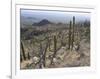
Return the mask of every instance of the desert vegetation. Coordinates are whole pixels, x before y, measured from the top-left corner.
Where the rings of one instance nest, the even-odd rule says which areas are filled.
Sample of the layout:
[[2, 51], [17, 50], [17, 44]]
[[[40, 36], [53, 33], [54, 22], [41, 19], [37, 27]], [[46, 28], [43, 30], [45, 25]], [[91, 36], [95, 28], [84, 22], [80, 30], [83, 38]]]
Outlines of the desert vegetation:
[[20, 30], [21, 35], [20, 38], [20, 68], [23, 69], [35, 69], [52, 68], [70, 67], [77, 67], [90, 66], [90, 21], [86, 20], [84, 21], [76, 22], [76, 18], [78, 17], [73, 16], [71, 20], [65, 24], [63, 23], [54, 23], [49, 21], [45, 19], [44, 19], [37, 23], [33, 23], [33, 24], [26, 27], [21, 27]]

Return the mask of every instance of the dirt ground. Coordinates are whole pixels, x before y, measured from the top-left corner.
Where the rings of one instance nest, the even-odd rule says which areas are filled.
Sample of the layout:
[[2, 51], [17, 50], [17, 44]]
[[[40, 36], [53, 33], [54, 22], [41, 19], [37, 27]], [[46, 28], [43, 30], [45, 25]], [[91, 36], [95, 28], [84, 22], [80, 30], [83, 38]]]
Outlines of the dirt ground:
[[[65, 45], [65, 47], [62, 47], [58, 50], [55, 58], [53, 58], [53, 64], [50, 65], [50, 61], [51, 62], [49, 58], [48, 57], [47, 55], [46, 62], [46, 67], [44, 68], [54, 68], [69, 67], [79, 67], [86, 66], [90, 66], [90, 43], [84, 41], [86, 40], [84, 38], [80, 43], [80, 49], [78, 51], [74, 50], [67, 50]], [[23, 61], [21, 64], [21, 69], [38, 69], [39, 68], [37, 64], [39, 63], [35, 64], [33, 63], [33, 59], [31, 59], [29, 60]], [[49, 53], [48, 56], [50, 53], [54, 53], [52, 52], [48, 52]]]

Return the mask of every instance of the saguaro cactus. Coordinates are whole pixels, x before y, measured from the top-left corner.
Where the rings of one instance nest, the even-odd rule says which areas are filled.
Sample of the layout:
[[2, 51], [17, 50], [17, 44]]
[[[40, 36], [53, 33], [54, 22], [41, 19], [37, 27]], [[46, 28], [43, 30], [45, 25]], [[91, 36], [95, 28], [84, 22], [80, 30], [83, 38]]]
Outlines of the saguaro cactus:
[[20, 60], [22, 63], [23, 58], [22, 60], [22, 55], [20, 53]]
[[77, 29], [76, 40], [77, 49], [76, 50], [78, 51], [80, 47], [80, 38], [81, 40], [80, 36], [80, 32], [78, 26], [76, 27]]
[[54, 36], [54, 57], [56, 54], [56, 50], [57, 48], [56, 47], [57, 43], [56, 36]]
[[28, 55], [27, 53], [28, 57], [28, 59], [30, 59], [30, 55], [28, 51]]
[[70, 21], [69, 30], [69, 38], [68, 42], [69, 40], [68, 45], [68, 49], [70, 49], [71, 43], [71, 31], [72, 21]]
[[46, 65], [46, 55], [47, 49], [49, 44], [47, 40], [46, 44], [43, 55], [43, 62], [44, 68]]
[[63, 39], [64, 39], [64, 35], [65, 34], [61, 33], [61, 46], [64, 46], [65, 45]]
[[43, 68], [43, 50], [41, 42], [40, 44], [40, 57], [39, 68]]
[[56, 46], [57, 44], [56, 36], [54, 36], [54, 53], [51, 60], [51, 65], [53, 62], [53, 58], [55, 57], [57, 50]]
[[72, 48], [73, 50], [73, 46], [74, 38], [74, 33], [75, 21], [75, 16], [73, 16], [73, 22], [72, 33]]
[[50, 45], [51, 41], [49, 37], [47, 37], [48, 47], [50, 52], [51, 48]]
[[26, 59], [24, 48], [22, 41], [21, 42], [21, 46], [22, 52], [23, 60], [27, 60]]

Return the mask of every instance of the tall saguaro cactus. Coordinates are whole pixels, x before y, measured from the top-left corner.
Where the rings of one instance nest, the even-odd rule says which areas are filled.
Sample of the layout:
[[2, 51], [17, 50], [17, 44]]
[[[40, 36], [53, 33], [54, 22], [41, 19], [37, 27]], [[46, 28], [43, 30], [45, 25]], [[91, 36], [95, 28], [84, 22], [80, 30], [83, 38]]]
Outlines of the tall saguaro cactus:
[[71, 31], [72, 21], [70, 21], [69, 32], [69, 40], [68, 45], [68, 49], [70, 49], [71, 43]]
[[57, 48], [56, 47], [57, 43], [56, 36], [54, 36], [54, 57], [56, 54], [56, 50]]
[[23, 59], [26, 60], [25, 52], [24, 47], [22, 42], [21, 40], [21, 45], [22, 53]]
[[68, 49], [73, 49], [74, 36], [74, 32], [75, 28], [74, 30], [75, 26], [75, 17], [73, 15], [73, 21], [70, 21], [69, 32], [69, 38]]
[[75, 16], [73, 16], [73, 22], [72, 33], [72, 48], [73, 50], [73, 46], [74, 38], [74, 33], [75, 21]]
[[51, 64], [53, 64], [53, 59], [56, 55], [57, 50], [56, 46], [57, 48], [57, 40], [55, 35], [54, 37], [54, 53], [51, 60]]
[[46, 65], [46, 55], [48, 46], [49, 44], [47, 40], [46, 44], [43, 55], [43, 62], [44, 68]]
[[39, 68], [43, 68], [43, 50], [41, 42], [40, 45], [40, 53], [39, 51], [40, 55], [40, 59]]

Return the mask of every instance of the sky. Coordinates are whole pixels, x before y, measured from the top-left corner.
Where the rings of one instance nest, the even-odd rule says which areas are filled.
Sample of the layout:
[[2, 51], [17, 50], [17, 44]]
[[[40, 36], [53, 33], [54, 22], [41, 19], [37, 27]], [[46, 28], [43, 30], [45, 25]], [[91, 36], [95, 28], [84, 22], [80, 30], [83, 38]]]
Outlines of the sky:
[[38, 22], [44, 19], [46, 19], [52, 22], [60, 23], [58, 22], [62, 23], [66, 23], [70, 21], [71, 19], [72, 21], [72, 17], [75, 16], [76, 21], [79, 21], [90, 20], [90, 13], [82, 12], [74, 12], [60, 11], [47, 11], [39, 10], [25, 9], [21, 9], [21, 13], [20, 13], [22, 18], [23, 16], [25, 21], [25, 19], [29, 19], [34, 22]]

